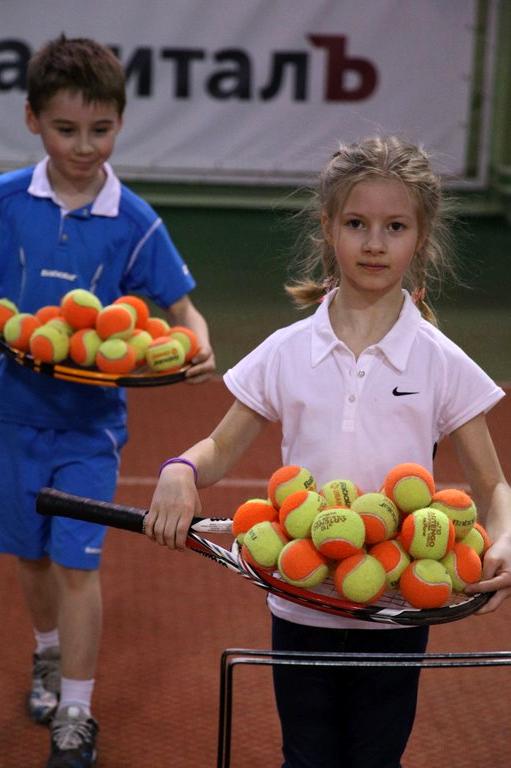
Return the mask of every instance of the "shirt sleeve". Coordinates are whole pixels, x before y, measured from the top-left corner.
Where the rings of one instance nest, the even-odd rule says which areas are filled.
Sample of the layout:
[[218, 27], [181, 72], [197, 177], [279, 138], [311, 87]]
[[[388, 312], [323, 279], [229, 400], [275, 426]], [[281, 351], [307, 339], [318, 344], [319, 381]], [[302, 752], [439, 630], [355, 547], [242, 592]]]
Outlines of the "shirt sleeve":
[[278, 403], [278, 368], [279, 364], [276, 341], [279, 332], [275, 332], [224, 374], [224, 382], [231, 393], [242, 403], [270, 421], [277, 421], [281, 418]]

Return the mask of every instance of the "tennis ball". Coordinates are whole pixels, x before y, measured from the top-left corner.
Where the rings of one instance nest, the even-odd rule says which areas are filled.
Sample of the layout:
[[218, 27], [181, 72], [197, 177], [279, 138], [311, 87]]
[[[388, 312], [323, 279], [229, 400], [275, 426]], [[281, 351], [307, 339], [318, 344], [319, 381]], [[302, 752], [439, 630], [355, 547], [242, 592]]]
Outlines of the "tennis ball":
[[135, 351], [122, 339], [112, 338], [102, 342], [98, 349], [96, 356], [96, 365], [102, 372], [128, 374], [135, 368]]
[[481, 579], [482, 571], [482, 564], [479, 556], [474, 549], [462, 542], [456, 542], [452, 550], [440, 561], [445, 567], [451, 578], [453, 590], [457, 592], [462, 592], [465, 588], [467, 584], [475, 583]]
[[86, 367], [91, 367], [95, 365], [97, 353], [102, 343], [102, 339], [93, 328], [85, 328], [77, 331], [71, 336], [69, 343], [69, 355], [72, 361], [81, 366]]
[[36, 329], [31, 335], [29, 344], [30, 352], [34, 358], [43, 362], [53, 363], [62, 361], [68, 356], [69, 348], [69, 338], [56, 327], [46, 324]]
[[278, 523], [265, 520], [255, 524], [245, 533], [243, 541], [243, 548], [247, 550], [255, 563], [264, 568], [272, 568], [276, 567], [280, 553], [283, 548], [288, 541], [288, 539]]
[[401, 527], [400, 540], [405, 550], [414, 558], [424, 558], [436, 560], [440, 560], [453, 548], [455, 539], [455, 530], [452, 522], [445, 513], [439, 510], [430, 508], [424, 508], [413, 512], [406, 516]]
[[402, 511], [407, 514], [415, 510], [428, 507], [435, 492], [434, 480], [430, 472], [420, 465], [415, 463], [403, 463], [395, 466], [386, 476], [384, 482], [384, 492], [396, 505]]
[[382, 493], [373, 492], [364, 494], [355, 499], [351, 507], [353, 511], [357, 512], [362, 518], [366, 530], [365, 538], [367, 544], [374, 544], [392, 538], [396, 533], [398, 529], [400, 517], [398, 509], [392, 501]]
[[365, 534], [365, 528], [361, 517], [350, 508], [326, 508], [316, 516], [311, 528], [311, 537], [316, 548], [326, 557], [333, 559], [341, 559], [359, 553], [364, 544]]
[[441, 607], [447, 603], [452, 593], [452, 584], [450, 576], [445, 567], [440, 561], [431, 559], [418, 559], [411, 562], [401, 575], [399, 586], [400, 591], [403, 596], [413, 607], [425, 609]]
[[73, 328], [66, 320], [62, 315], [58, 315], [49, 319], [45, 324], [51, 326], [55, 327], [70, 338], [74, 332]]
[[336, 589], [342, 597], [351, 601], [364, 604], [377, 601], [386, 589], [386, 574], [383, 565], [374, 557], [366, 553], [360, 553], [351, 556], [341, 561], [336, 568], [334, 574], [334, 582]]
[[146, 330], [135, 328], [131, 336], [126, 340], [129, 346], [133, 348], [135, 352], [136, 365], [139, 366], [144, 365], [146, 361], [146, 353], [149, 346], [153, 340], [150, 334]]
[[2, 332], [4, 326], [8, 319], [12, 317], [18, 313], [18, 308], [13, 302], [6, 298], [2, 298], [0, 301], [0, 332]]
[[103, 340], [110, 339], [126, 339], [130, 337], [135, 327], [135, 314], [128, 307], [121, 304], [111, 304], [101, 309], [98, 314], [95, 327], [98, 334]]
[[184, 326], [171, 326], [169, 334], [171, 338], [176, 338], [182, 344], [185, 351], [185, 359], [187, 362], [192, 360], [200, 349], [197, 336], [194, 331]]
[[146, 359], [147, 363], [151, 369], [157, 372], [169, 372], [177, 370], [183, 366], [185, 359], [185, 354], [182, 345], [178, 341], [167, 336], [162, 336], [152, 340], [148, 346], [146, 352]]
[[25, 352], [29, 350], [30, 337], [35, 330], [41, 326], [40, 322], [32, 313], [19, 313], [10, 317], [6, 322], [3, 329], [3, 334], [6, 342], [14, 348]]
[[268, 482], [268, 496], [275, 507], [279, 509], [286, 496], [300, 490], [312, 491], [316, 491], [316, 483], [311, 473], [306, 469], [297, 465], [287, 465], [279, 468], [272, 474]]
[[150, 316], [146, 322], [145, 329], [149, 332], [153, 339], [163, 336], [168, 336], [171, 329], [169, 323], [165, 319], [158, 317], [154, 317]]
[[278, 560], [278, 569], [283, 579], [294, 586], [311, 588], [318, 585], [325, 580], [329, 573], [328, 561], [316, 548], [310, 538], [292, 539], [281, 550]]
[[257, 523], [265, 521], [278, 522], [278, 512], [268, 500], [255, 498], [246, 501], [237, 507], [233, 516], [232, 529], [232, 533], [239, 545], [243, 544], [244, 537], [248, 530]]
[[85, 289], [73, 289], [65, 294], [61, 301], [61, 312], [67, 322], [75, 329], [79, 329], [87, 327], [94, 327], [98, 313], [102, 308], [102, 304], [95, 294]]
[[361, 493], [360, 489], [351, 481], [347, 479], [336, 479], [326, 483], [320, 488], [319, 493], [324, 496], [329, 507], [351, 507], [353, 502]]
[[36, 311], [35, 315], [43, 325], [49, 321], [56, 317], [61, 316], [61, 307], [58, 305], [45, 305]]
[[463, 539], [463, 543], [473, 548], [482, 559], [487, 550], [491, 545], [491, 540], [486, 530], [480, 523], [476, 522], [471, 530], [467, 533]]
[[396, 539], [390, 539], [376, 544], [369, 550], [369, 554], [376, 558], [383, 566], [386, 573], [387, 585], [392, 589], [397, 589], [401, 575], [405, 569], [410, 563], [410, 558], [399, 541]]
[[303, 491], [297, 491], [287, 496], [283, 501], [279, 510], [279, 521], [288, 536], [292, 538], [301, 538], [310, 537], [312, 524], [316, 516], [326, 505], [326, 501], [321, 495], [314, 491]]
[[135, 327], [138, 329], [146, 329], [146, 324], [149, 317], [149, 310], [145, 301], [140, 297], [132, 295], [125, 295], [120, 297], [113, 302], [115, 304], [120, 303], [129, 305], [134, 309], [136, 318], [135, 323]]
[[454, 525], [457, 539], [461, 541], [472, 528], [477, 518], [477, 509], [472, 499], [468, 494], [461, 490], [453, 489], [445, 489], [436, 492], [433, 496], [430, 507], [443, 511], [452, 521]]

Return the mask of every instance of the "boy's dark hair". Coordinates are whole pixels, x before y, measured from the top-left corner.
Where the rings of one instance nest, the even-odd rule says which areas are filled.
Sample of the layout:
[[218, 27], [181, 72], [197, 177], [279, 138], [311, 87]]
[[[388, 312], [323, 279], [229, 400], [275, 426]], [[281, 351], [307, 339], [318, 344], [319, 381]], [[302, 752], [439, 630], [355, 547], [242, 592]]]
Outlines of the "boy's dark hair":
[[51, 98], [61, 89], [81, 94], [86, 103], [104, 102], [114, 102], [121, 117], [126, 104], [125, 83], [125, 75], [121, 63], [110, 49], [88, 38], [67, 39], [63, 33], [60, 37], [48, 42], [32, 56], [28, 64], [27, 75], [27, 97], [31, 108], [35, 115], [40, 113]]

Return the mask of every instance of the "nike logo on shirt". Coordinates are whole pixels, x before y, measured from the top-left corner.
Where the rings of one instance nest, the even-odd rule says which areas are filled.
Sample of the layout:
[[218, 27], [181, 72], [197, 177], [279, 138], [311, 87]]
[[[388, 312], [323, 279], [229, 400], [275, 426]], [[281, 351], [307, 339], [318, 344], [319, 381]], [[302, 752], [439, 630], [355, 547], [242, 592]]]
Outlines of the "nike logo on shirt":
[[396, 387], [392, 390], [392, 394], [397, 397], [400, 396], [419, 394], [419, 392], [417, 392], [399, 391], [397, 387]]

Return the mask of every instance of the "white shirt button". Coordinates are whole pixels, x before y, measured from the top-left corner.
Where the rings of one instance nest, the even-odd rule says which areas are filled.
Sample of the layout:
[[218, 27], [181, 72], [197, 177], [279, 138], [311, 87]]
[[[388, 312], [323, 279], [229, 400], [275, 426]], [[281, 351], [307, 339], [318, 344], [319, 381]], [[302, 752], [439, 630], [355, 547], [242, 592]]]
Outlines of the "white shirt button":
[[348, 401], [351, 403], [355, 402], [356, 398], [356, 396], [352, 394], [348, 397]]
[[365, 375], [365, 371], [363, 370], [359, 370], [357, 374], [359, 378], [363, 378]]

